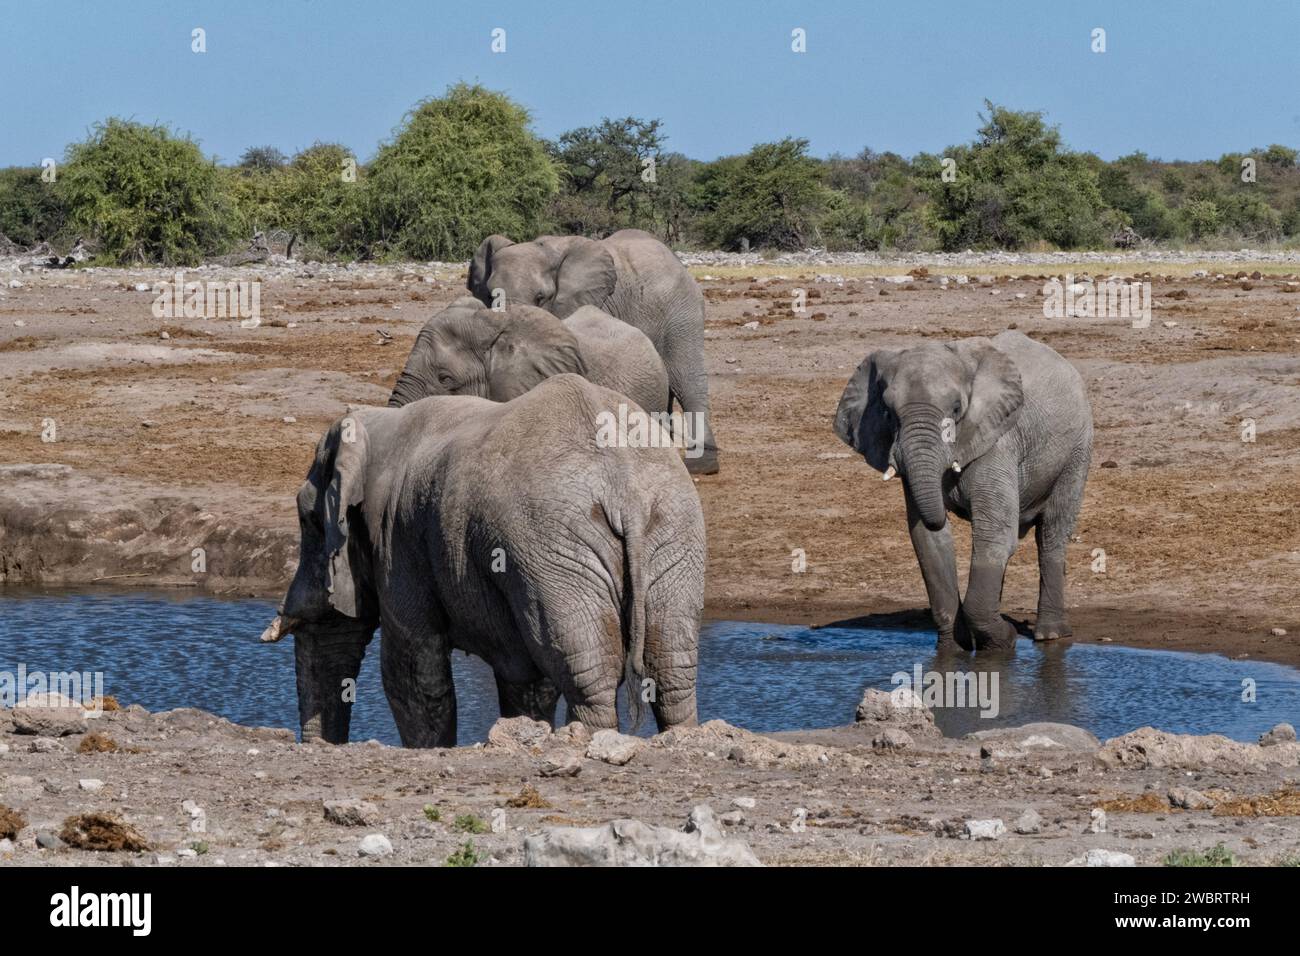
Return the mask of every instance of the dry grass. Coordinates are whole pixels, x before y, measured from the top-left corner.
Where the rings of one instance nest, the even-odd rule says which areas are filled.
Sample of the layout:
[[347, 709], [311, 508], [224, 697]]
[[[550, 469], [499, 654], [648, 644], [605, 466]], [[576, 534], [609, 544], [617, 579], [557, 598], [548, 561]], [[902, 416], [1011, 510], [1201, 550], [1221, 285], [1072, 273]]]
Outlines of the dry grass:
[[1213, 810], [1214, 816], [1250, 817], [1300, 816], [1300, 791], [1284, 788], [1271, 794], [1225, 800], [1218, 803]]

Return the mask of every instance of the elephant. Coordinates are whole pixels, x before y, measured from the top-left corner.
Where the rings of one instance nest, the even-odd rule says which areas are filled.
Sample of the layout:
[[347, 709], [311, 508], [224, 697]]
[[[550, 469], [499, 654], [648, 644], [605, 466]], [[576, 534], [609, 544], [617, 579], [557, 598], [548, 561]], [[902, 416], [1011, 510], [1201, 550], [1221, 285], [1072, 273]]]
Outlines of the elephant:
[[668, 372], [671, 394], [683, 410], [690, 445], [702, 437], [703, 453], [687, 462], [692, 474], [712, 474], [718, 472], [718, 451], [710, 423], [708, 381], [704, 363], [704, 298], [697, 284], [674, 254], [650, 233], [626, 228], [600, 241], [578, 236], [542, 236], [531, 242], [515, 243], [502, 234], [484, 238], [470, 264], [467, 286], [472, 295], [489, 306], [496, 299], [540, 307], [564, 319], [584, 305], [593, 305], [646, 333], [658, 352]]
[[268, 643], [293, 633], [302, 739], [347, 742], [352, 703], [344, 688], [355, 685], [365, 650], [379, 626], [382, 683], [405, 747], [453, 746], [456, 741], [456, 702], [450, 662], [454, 648], [477, 655], [494, 668], [501, 714], [554, 722], [558, 697], [563, 694], [571, 718], [598, 729], [617, 729], [616, 692], [623, 683], [636, 721], [645, 692], [660, 729], [696, 723], [695, 687], [705, 554], [704, 519], [694, 484], [675, 448], [662, 447], [600, 447], [591, 437], [597, 421], [627, 399], [573, 374], [561, 374], [505, 404], [471, 396], [434, 396], [397, 408], [360, 407], [334, 423], [316, 446], [314, 461], [297, 497], [300, 537], [299, 563], [278, 615], [261, 636]]
[[[1011, 329], [994, 336], [872, 352], [861, 362], [843, 392], [833, 421], [834, 432], [887, 480], [902, 475], [908, 525], [938, 632], [939, 650], [1013, 650], [1017, 629], [998, 612], [1006, 567], [1020, 540], [1033, 526], [1038, 550], [1040, 585], [1034, 639], [1052, 640], [1071, 636], [1065, 600], [1065, 551], [1079, 512], [1091, 458], [1092, 416], [1084, 384], [1076, 369], [1053, 349]], [[972, 554], [965, 598], [960, 596], [948, 511], [971, 523]]]
[[433, 317], [423, 327], [390, 397], [389, 406], [398, 407], [427, 396], [445, 394], [475, 395], [500, 402], [512, 400], [552, 375], [571, 372], [626, 396], [647, 412], [668, 412], [668, 375], [651, 342], [643, 333], [592, 306], [583, 306], [564, 321], [533, 306], [513, 305], [501, 310], [488, 309], [474, 297], [464, 296]]

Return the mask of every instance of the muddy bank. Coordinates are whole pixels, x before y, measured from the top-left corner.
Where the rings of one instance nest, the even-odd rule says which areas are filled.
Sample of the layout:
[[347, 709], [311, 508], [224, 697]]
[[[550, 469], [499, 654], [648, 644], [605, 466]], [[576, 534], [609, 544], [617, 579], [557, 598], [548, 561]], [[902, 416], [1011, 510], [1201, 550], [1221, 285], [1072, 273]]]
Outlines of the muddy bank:
[[[834, 275], [831, 262], [753, 265], [754, 273], [701, 279], [708, 303], [706, 353], [724, 470], [698, 482], [708, 528], [707, 612], [711, 615], [817, 624], [926, 608], [925, 592], [905, 528], [902, 496], [837, 441], [828, 424], [844, 382], [869, 350], [1018, 328], [1065, 354], [1085, 376], [1096, 423], [1095, 457], [1080, 522], [1068, 553], [1068, 585], [1076, 638], [1300, 663], [1300, 484], [1300, 284], [1288, 260], [1243, 263], [1238, 255], [1196, 275], [1152, 273], [1153, 323], [1135, 330], [1127, 319], [1043, 318], [1041, 291], [1052, 262], [973, 257], [877, 276]], [[460, 269], [442, 264], [382, 267], [282, 264], [272, 268], [205, 269], [202, 278], [259, 278], [264, 325], [248, 330], [231, 320], [154, 319], [149, 283], [173, 276], [164, 270], [24, 271], [0, 300], [0, 583], [158, 585], [278, 597], [296, 560], [295, 496], [319, 433], [351, 403], [383, 403], [423, 319], [463, 292]], [[1008, 570], [1002, 610], [1015, 620], [1032, 620], [1038, 592], [1033, 538], [1023, 541]], [[1099, 276], [1134, 266], [1130, 256], [1096, 262]], [[964, 575], [969, 528], [958, 522], [959, 571]], [[792, 310], [796, 289], [807, 291], [808, 309]], [[1241, 441], [1247, 418], [1255, 441]]]
[[[1104, 743], [1068, 725], [1041, 724], [956, 740], [940, 737], [924, 711], [891, 709], [887, 695], [871, 692], [852, 726], [764, 737], [716, 722], [643, 740], [590, 734], [578, 724], [555, 732], [524, 719], [498, 722], [486, 746], [413, 752], [372, 743], [299, 745], [289, 730], [245, 728], [193, 709], [152, 714], [133, 706], [85, 719], [65, 708], [0, 711], [0, 841], [0, 862], [39, 865], [238, 865], [523, 864], [529, 837], [551, 845], [545, 853], [533, 842], [533, 862], [584, 862], [563, 856], [569, 827], [601, 827], [629, 818], [664, 831], [622, 829], [625, 854], [684, 841], [692, 853], [716, 844], [769, 865], [1060, 865], [1093, 863], [1160, 865], [1173, 853], [1224, 848], [1237, 862], [1272, 866], [1300, 855], [1300, 747], [1282, 730], [1265, 746], [1142, 730]], [[699, 835], [701, 805], [716, 833]], [[694, 815], [696, 835], [681, 835]]]

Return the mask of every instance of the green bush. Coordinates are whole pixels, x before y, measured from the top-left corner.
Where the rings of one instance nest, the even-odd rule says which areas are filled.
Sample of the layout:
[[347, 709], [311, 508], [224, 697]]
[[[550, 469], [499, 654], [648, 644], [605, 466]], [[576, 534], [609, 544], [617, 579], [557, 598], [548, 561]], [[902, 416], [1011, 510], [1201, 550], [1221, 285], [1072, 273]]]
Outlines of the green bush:
[[521, 241], [540, 233], [546, 206], [559, 187], [558, 173], [539, 139], [530, 131], [528, 111], [501, 94], [461, 83], [450, 88], [444, 97], [421, 102], [407, 117], [391, 142], [383, 146], [368, 170], [363, 197], [364, 236], [375, 253], [423, 260], [468, 258], [487, 234], [502, 233]]
[[157, 262], [166, 265], [195, 265], [206, 256], [223, 253], [231, 239], [234, 218], [223, 175], [190, 138], [179, 136], [162, 126], [151, 126], [114, 118], [98, 125], [88, 140], [70, 146], [56, 185], [56, 193], [67, 209], [68, 227], [97, 242], [101, 258], [120, 264]]
[[808, 140], [787, 138], [775, 143], [758, 144], [745, 155], [721, 159], [703, 168], [696, 180], [693, 203], [699, 212], [698, 232], [706, 242], [722, 248], [736, 248], [747, 238], [752, 246], [799, 250], [819, 240], [818, 222], [831, 206], [833, 193], [824, 183], [825, 170], [819, 161], [807, 155]]
[[42, 180], [40, 168], [14, 168], [0, 169], [0, 234], [20, 246], [33, 246], [42, 241], [51, 242], [64, 226], [66, 211], [52, 184]]
[[1232, 853], [1220, 842], [1214, 847], [1205, 851], [1201, 851], [1182, 849], [1172, 851], [1163, 858], [1163, 864], [1168, 867], [1231, 867], [1235, 865], [1235, 859]]

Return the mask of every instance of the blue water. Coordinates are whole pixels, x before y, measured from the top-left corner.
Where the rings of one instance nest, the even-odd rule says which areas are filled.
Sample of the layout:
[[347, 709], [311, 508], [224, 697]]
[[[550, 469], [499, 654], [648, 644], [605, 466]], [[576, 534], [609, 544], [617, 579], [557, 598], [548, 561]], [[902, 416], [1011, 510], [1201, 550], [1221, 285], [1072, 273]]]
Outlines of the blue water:
[[[1043, 720], [1082, 725], [1104, 739], [1148, 724], [1179, 733], [1218, 733], [1250, 741], [1279, 721], [1300, 722], [1300, 671], [1271, 663], [1232, 660], [1216, 655], [1143, 650], [1103, 645], [1036, 645], [1022, 639], [1015, 659], [994, 670], [971, 659], [936, 665], [931, 631], [824, 628], [718, 621], [705, 624], [700, 637], [699, 719], [718, 719], [759, 732], [849, 724], [864, 687], [891, 689], [894, 673], [959, 668], [997, 673], [997, 717], [982, 718], [976, 706], [938, 708], [935, 719], [947, 735]], [[15, 673], [20, 662], [29, 672], [103, 671], [106, 693], [153, 711], [195, 706], [243, 724], [297, 728], [292, 640], [265, 646], [257, 638], [275, 612], [275, 601], [228, 600], [177, 592], [88, 590], [48, 592], [0, 589], [0, 671]], [[492, 672], [479, 659], [457, 654], [452, 665], [457, 689], [459, 741], [463, 744], [482, 741], [498, 713]], [[379, 678], [377, 638], [370, 648], [360, 676], [351, 739], [399, 743]], [[1243, 702], [1243, 681], [1253, 682], [1255, 702]]]

